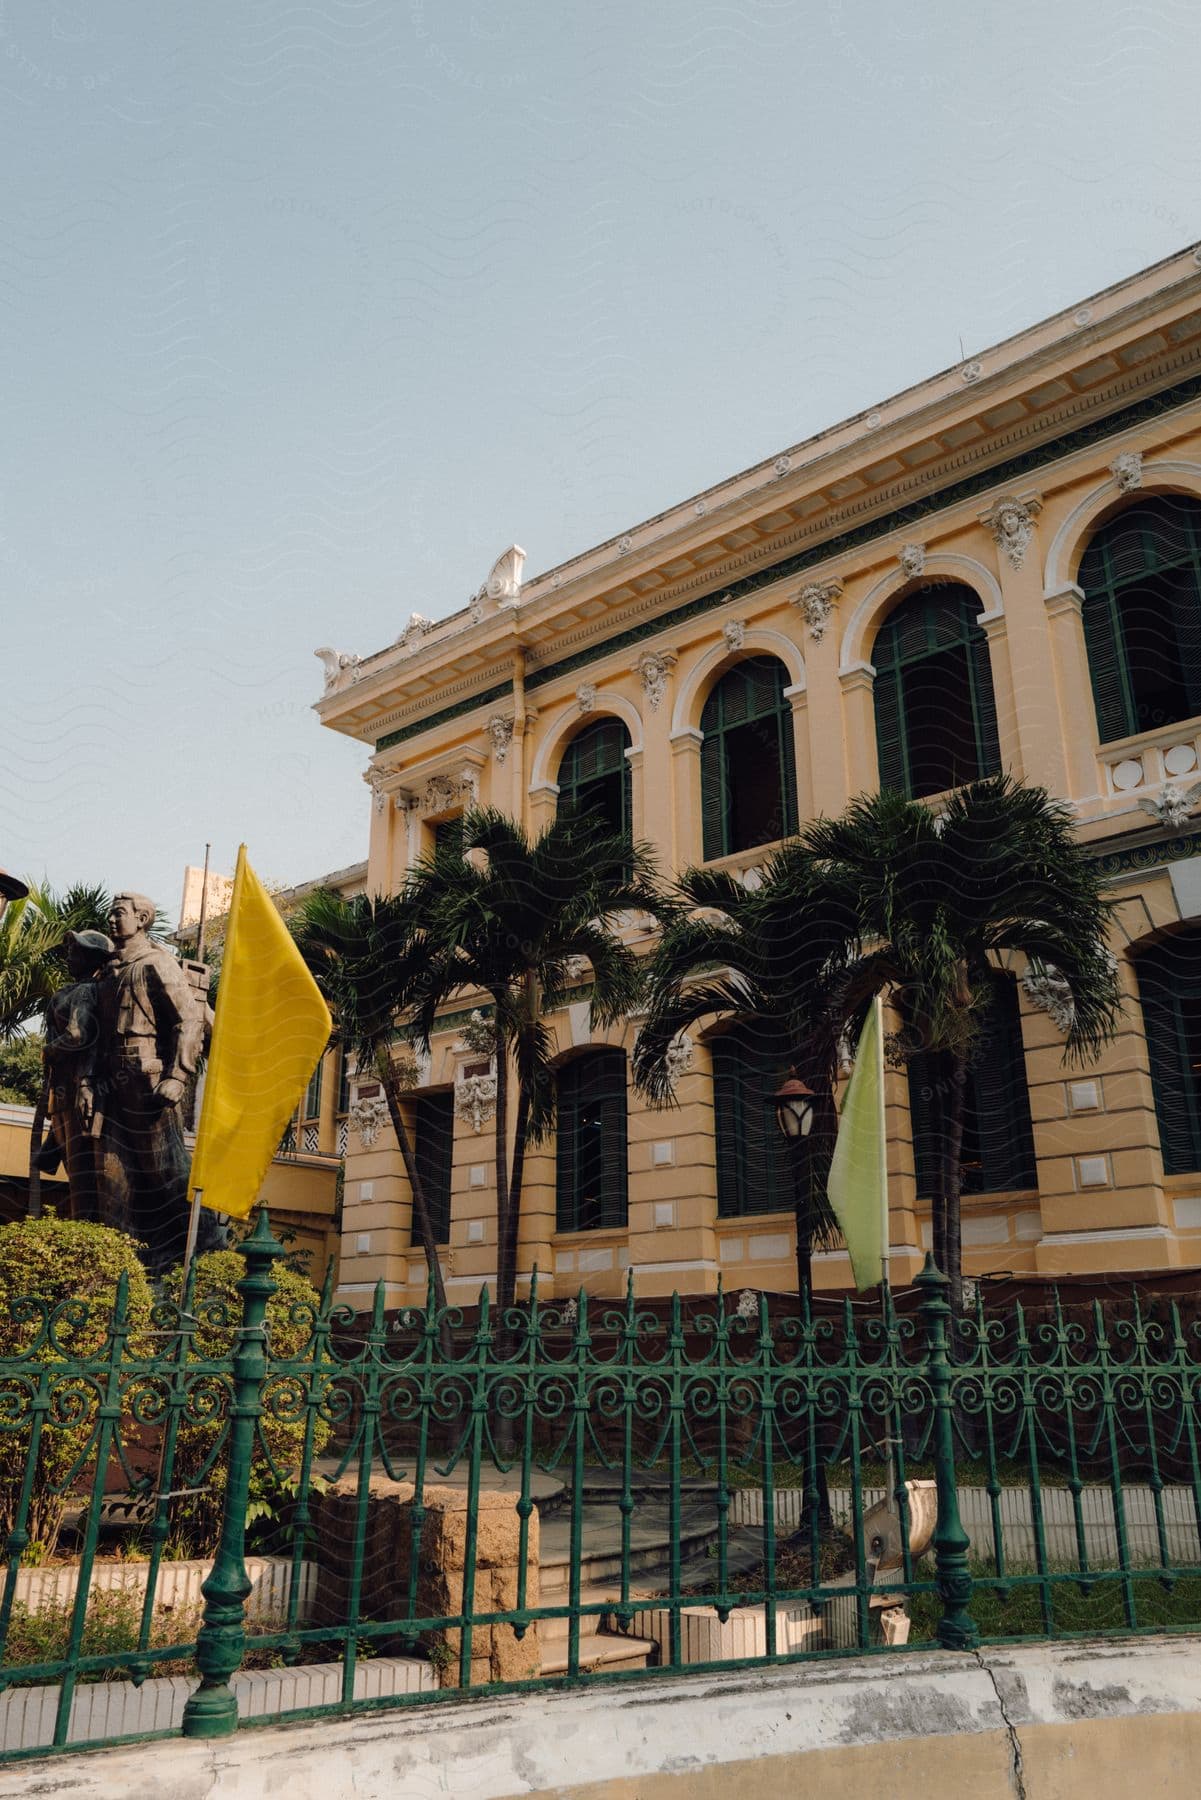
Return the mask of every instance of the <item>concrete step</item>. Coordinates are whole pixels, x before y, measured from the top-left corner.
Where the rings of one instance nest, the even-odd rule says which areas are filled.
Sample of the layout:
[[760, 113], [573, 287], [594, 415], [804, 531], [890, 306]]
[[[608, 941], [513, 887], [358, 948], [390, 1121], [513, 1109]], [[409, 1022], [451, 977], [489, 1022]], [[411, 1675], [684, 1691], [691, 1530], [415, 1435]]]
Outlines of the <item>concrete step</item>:
[[[585, 1509], [582, 1522], [581, 1585], [608, 1588], [621, 1579], [621, 1513], [617, 1506], [591, 1505]], [[540, 1538], [541, 1591], [543, 1604], [558, 1604], [568, 1591], [570, 1575], [570, 1519], [559, 1514], [543, 1521]], [[661, 1507], [641, 1507], [632, 1519], [629, 1566], [631, 1576], [667, 1566], [673, 1544], [666, 1514]], [[681, 1518], [678, 1544], [682, 1558], [700, 1557], [717, 1536], [717, 1523], [711, 1508], [689, 1508]]]
[[[581, 1669], [644, 1669], [657, 1646], [649, 1640], [609, 1633], [581, 1632], [579, 1643], [579, 1664]], [[559, 1641], [554, 1641], [542, 1651], [542, 1674], [546, 1676], [564, 1674], [568, 1669], [568, 1645], [566, 1637]]]
[[[540, 1643], [547, 1644], [567, 1640], [570, 1622], [567, 1615], [558, 1618], [543, 1619], [538, 1622]], [[604, 1605], [614, 1610], [620, 1603], [619, 1589], [607, 1587], [581, 1589], [580, 1601], [582, 1606]], [[603, 1631], [605, 1622], [604, 1614], [589, 1613], [581, 1615], [581, 1632]], [[541, 1604], [546, 1605], [566, 1604], [566, 1595], [555, 1595], [548, 1598], [543, 1594]]]

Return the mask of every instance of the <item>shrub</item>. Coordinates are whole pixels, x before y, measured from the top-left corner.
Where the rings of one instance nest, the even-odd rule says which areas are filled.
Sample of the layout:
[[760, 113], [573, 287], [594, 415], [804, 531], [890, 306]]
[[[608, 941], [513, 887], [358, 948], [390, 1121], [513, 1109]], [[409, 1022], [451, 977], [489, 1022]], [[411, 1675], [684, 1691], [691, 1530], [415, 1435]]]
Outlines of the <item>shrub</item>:
[[[302, 1358], [309, 1344], [321, 1297], [306, 1276], [278, 1262], [272, 1272], [277, 1288], [265, 1311], [270, 1361], [250, 1475], [248, 1519], [262, 1526], [279, 1522], [295, 1499], [306, 1428], [306, 1383], [301, 1379], [271, 1372], [271, 1363]], [[184, 1414], [178, 1439], [174, 1487], [199, 1486], [204, 1490], [185, 1499], [175, 1518], [201, 1555], [216, 1545], [228, 1475], [228, 1463], [224, 1438], [229, 1411], [225, 1399], [210, 1414], [201, 1399]], [[235, 1287], [246, 1271], [241, 1251], [233, 1249], [204, 1254], [196, 1260], [194, 1314], [199, 1323], [193, 1339], [193, 1355], [202, 1362], [230, 1357], [243, 1302]], [[328, 1422], [318, 1415], [313, 1434], [313, 1455], [320, 1453], [332, 1433]], [[183, 1271], [175, 1271], [168, 1279], [168, 1288], [178, 1294]]]
[[34, 1401], [43, 1367], [61, 1367], [61, 1375], [51, 1378], [52, 1403], [41, 1438], [26, 1527], [30, 1540], [26, 1560], [40, 1560], [53, 1554], [70, 1498], [79, 1471], [90, 1473], [91, 1443], [97, 1429], [102, 1388], [96, 1379], [71, 1374], [72, 1365], [84, 1360], [95, 1366], [107, 1350], [119, 1276], [128, 1275], [128, 1351], [135, 1356], [147, 1352], [152, 1296], [134, 1239], [101, 1225], [60, 1219], [50, 1210], [43, 1218], [23, 1220], [0, 1227], [0, 1539], [14, 1531], [31, 1441]]

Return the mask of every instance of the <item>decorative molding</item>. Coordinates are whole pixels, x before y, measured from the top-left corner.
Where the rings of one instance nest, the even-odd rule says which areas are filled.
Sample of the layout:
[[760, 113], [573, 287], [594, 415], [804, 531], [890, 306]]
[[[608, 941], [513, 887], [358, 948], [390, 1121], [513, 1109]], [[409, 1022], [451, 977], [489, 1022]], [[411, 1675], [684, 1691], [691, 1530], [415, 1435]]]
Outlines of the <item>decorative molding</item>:
[[370, 767], [362, 773], [362, 779], [370, 787], [373, 797], [374, 809], [377, 814], [383, 814], [386, 804], [386, 793], [383, 785], [384, 779], [384, 773], [380, 768]]
[[1075, 1004], [1070, 984], [1054, 965], [1045, 964], [1040, 966], [1033, 966], [1022, 975], [1021, 984], [1031, 1001], [1050, 1016], [1057, 1029], [1065, 1035], [1071, 1030], [1075, 1017]]
[[756, 1290], [748, 1288], [740, 1291], [734, 1314], [735, 1318], [753, 1321], [758, 1321], [760, 1310], [760, 1293]]
[[972, 360], [962, 365], [960, 371], [961, 377], [965, 384], [971, 385], [981, 378], [983, 366], [980, 360]]
[[[496, 1030], [494, 1018], [491, 1014], [487, 1015], [479, 1008], [475, 1008], [464, 1018], [460, 1015], [458, 1023], [460, 1037], [452, 1047], [452, 1052], [457, 1055], [494, 1056], [496, 1044]], [[448, 1027], [442, 1022], [440, 1029], [444, 1030]]]
[[592, 683], [583, 683], [576, 690], [576, 700], [579, 711], [583, 714], [589, 713], [596, 708], [598, 690], [596, 685]]
[[494, 1072], [487, 1075], [458, 1076], [454, 1089], [454, 1108], [456, 1117], [470, 1122], [475, 1133], [480, 1134], [484, 1124], [494, 1119], [497, 1095], [497, 1077]]
[[920, 578], [924, 572], [927, 550], [925, 543], [904, 543], [898, 554], [898, 561], [902, 572], [907, 579]]
[[1201, 799], [1201, 782], [1192, 784], [1186, 791], [1172, 781], [1166, 781], [1156, 799], [1138, 798], [1137, 805], [1158, 823], [1169, 829], [1180, 830], [1188, 824], [1193, 810]]
[[357, 1132], [363, 1149], [372, 1149], [389, 1117], [387, 1102], [381, 1097], [370, 1099], [354, 1099], [351, 1103], [347, 1115], [350, 1124]]
[[520, 603], [522, 588], [522, 578], [526, 553], [519, 545], [511, 544], [495, 562], [485, 582], [478, 591], [477, 599], [481, 600], [485, 597], [502, 604], [511, 605]]
[[1120, 491], [1124, 493], [1141, 488], [1143, 476], [1143, 452], [1135, 450], [1126, 450], [1119, 453], [1109, 467]]
[[356, 652], [338, 651], [329, 646], [317, 648], [313, 653], [324, 665], [324, 693], [328, 695], [356, 682], [361, 678], [362, 659]]
[[785, 476], [791, 469], [791, 457], [787, 454], [782, 454], [775, 459], [773, 466], [774, 475], [778, 478]]
[[837, 577], [824, 581], [807, 583], [793, 602], [801, 609], [811, 636], [815, 642], [821, 642], [832, 612], [843, 591], [843, 583]]
[[740, 620], [729, 620], [722, 626], [722, 633], [728, 652], [740, 652], [745, 645], [746, 627], [745, 622]]
[[617, 549], [619, 553], [623, 555], [628, 553], [632, 549], [633, 541], [632, 536], [627, 534], [622, 536], [617, 543]]
[[510, 715], [494, 714], [487, 722], [486, 730], [491, 742], [494, 759], [498, 765], [503, 765], [506, 761], [514, 733], [515, 719]]
[[679, 1031], [667, 1047], [664, 1057], [669, 1088], [673, 1093], [679, 1081], [692, 1070], [694, 1059], [694, 1043], [686, 1031]]
[[666, 692], [668, 676], [677, 663], [678, 657], [670, 651], [644, 651], [634, 663], [634, 671], [640, 678], [647, 701], [652, 712], [657, 712]]
[[1032, 495], [1022, 499], [1011, 494], [999, 497], [985, 514], [981, 515], [981, 521], [990, 531], [995, 542], [1015, 570], [1020, 569], [1034, 533], [1034, 522], [1042, 508], [1041, 498]]
[[395, 641], [395, 645], [407, 656], [415, 654], [433, 628], [433, 622], [423, 615], [415, 612], [410, 615], [408, 623]]

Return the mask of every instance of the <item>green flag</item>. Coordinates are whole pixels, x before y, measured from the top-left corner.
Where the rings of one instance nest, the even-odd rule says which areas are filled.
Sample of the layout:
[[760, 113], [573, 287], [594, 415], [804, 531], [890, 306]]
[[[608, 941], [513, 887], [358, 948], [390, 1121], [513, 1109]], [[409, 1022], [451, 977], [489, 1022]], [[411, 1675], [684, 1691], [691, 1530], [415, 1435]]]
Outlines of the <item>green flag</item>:
[[839, 1128], [828, 1180], [828, 1198], [849, 1252], [857, 1289], [862, 1292], [887, 1278], [888, 1234], [888, 1202], [885, 1133], [882, 1009], [879, 997], [875, 998], [864, 1025], [839, 1118]]

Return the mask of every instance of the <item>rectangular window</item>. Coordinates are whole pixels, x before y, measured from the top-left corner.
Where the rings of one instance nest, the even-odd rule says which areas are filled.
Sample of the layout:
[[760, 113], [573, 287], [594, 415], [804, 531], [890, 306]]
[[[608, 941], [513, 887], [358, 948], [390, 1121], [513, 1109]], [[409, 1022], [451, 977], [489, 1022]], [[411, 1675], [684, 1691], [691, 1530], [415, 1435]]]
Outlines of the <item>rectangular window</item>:
[[[414, 1131], [414, 1153], [423, 1192], [430, 1214], [435, 1242], [441, 1244], [449, 1243], [450, 1231], [454, 1133], [454, 1097], [452, 1093], [435, 1092], [421, 1095], [416, 1103]], [[413, 1243], [419, 1245], [420, 1239], [414, 1220]]]
[[564, 1065], [559, 1071], [556, 1143], [556, 1204], [557, 1230], [566, 1232], [625, 1227], [628, 1221], [627, 1110], [625, 1054], [617, 1049], [588, 1053]]

